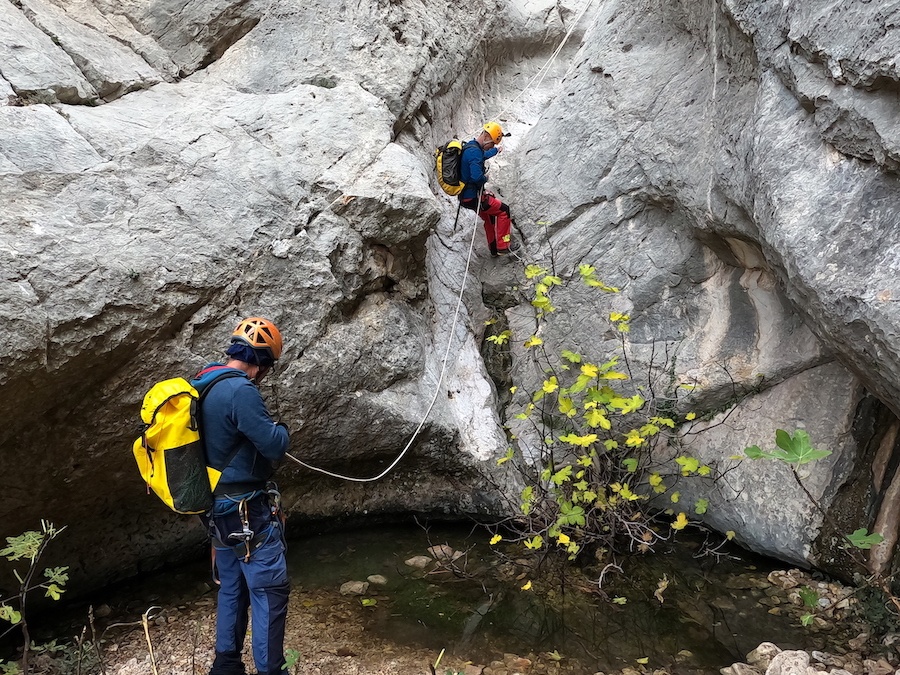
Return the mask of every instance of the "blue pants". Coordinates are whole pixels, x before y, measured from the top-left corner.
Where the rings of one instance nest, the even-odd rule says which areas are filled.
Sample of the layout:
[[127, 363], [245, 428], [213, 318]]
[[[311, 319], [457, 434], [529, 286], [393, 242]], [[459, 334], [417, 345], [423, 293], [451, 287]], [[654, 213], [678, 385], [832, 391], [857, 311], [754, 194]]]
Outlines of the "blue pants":
[[284, 639], [289, 589], [284, 546], [280, 523], [274, 522], [270, 525], [268, 540], [253, 551], [247, 563], [233, 549], [216, 547], [216, 568], [220, 582], [217, 611], [215, 659], [209, 675], [244, 675], [245, 669], [241, 660], [241, 653], [248, 625], [248, 608], [253, 615], [252, 648], [257, 671], [261, 675], [282, 675], [284, 662]]

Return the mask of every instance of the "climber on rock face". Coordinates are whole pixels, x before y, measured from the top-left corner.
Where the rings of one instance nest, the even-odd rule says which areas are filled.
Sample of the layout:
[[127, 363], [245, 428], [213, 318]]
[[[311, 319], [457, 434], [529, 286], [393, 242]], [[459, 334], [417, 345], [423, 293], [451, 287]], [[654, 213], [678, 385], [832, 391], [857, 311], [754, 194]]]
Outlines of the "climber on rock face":
[[462, 152], [460, 171], [465, 187], [458, 197], [461, 207], [477, 212], [483, 222], [488, 245], [492, 258], [504, 255], [517, 248], [517, 245], [511, 246], [511, 230], [512, 222], [509, 207], [491, 192], [483, 189], [487, 179], [485, 161], [502, 151], [500, 144], [504, 135], [499, 123], [491, 121], [486, 123], [473, 141], [465, 145]]

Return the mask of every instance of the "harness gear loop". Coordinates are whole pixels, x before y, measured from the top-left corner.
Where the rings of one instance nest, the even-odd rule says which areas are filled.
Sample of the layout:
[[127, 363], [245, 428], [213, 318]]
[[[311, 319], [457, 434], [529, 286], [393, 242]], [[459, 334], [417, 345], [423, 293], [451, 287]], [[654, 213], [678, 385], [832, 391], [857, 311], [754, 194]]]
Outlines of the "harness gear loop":
[[239, 540], [245, 549], [244, 560], [245, 563], [249, 562], [251, 551], [251, 541], [253, 540], [255, 533], [249, 526], [249, 519], [247, 503], [247, 498], [240, 500], [238, 507], [238, 511], [241, 519], [242, 530], [237, 532], [230, 533], [227, 537], [228, 540]]
[[266, 483], [266, 493], [269, 499], [269, 503], [272, 519], [280, 522], [283, 527], [286, 521], [286, 515], [282, 507], [281, 493], [279, 491], [277, 485], [273, 480]]

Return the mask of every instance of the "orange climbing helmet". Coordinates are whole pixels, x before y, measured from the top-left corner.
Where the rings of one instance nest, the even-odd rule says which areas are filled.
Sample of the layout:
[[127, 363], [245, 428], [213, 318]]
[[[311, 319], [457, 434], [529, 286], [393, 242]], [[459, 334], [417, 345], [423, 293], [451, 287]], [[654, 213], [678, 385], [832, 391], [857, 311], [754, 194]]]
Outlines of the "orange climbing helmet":
[[283, 347], [283, 341], [279, 330], [271, 321], [260, 317], [250, 317], [241, 321], [232, 334], [231, 343], [239, 342], [247, 345], [255, 350], [266, 353], [274, 361], [280, 358]]
[[501, 126], [498, 122], [490, 121], [483, 125], [483, 130], [489, 134], [495, 144], [499, 144], [503, 137], [503, 131]]

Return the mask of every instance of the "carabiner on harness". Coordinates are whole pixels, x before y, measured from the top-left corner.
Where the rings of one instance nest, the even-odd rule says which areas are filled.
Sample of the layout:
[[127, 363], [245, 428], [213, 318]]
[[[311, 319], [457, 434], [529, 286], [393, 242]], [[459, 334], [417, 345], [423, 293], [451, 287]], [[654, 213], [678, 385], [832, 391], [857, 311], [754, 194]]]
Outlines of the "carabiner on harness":
[[251, 543], [254, 537], [255, 533], [250, 527], [247, 500], [243, 498], [239, 503], [238, 510], [241, 520], [242, 530], [230, 533], [227, 537], [228, 540], [236, 540], [241, 542], [235, 546], [244, 545], [244, 563], [249, 562], [251, 551]]

